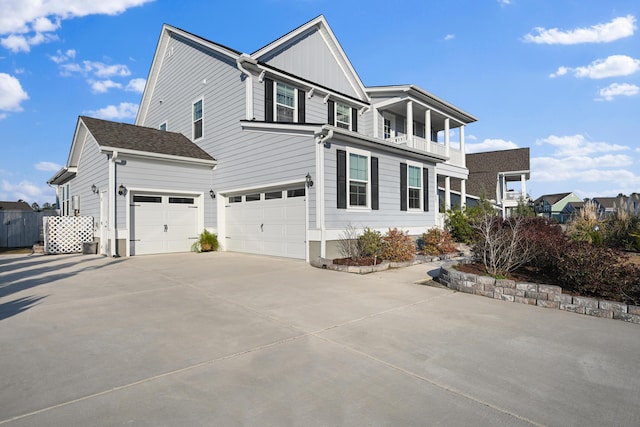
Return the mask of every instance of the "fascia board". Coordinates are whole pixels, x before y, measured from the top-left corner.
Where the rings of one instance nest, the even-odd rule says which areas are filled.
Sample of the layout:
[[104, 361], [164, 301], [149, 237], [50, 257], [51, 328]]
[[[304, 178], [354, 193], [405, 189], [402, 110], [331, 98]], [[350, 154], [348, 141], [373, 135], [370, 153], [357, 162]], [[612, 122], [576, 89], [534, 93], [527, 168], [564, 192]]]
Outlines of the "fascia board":
[[122, 155], [133, 157], [157, 160], [163, 160], [172, 162], [194, 164], [199, 164], [205, 166], [214, 167], [218, 164], [216, 160], [197, 159], [196, 158], [179, 156], [156, 153], [128, 149], [124, 149], [115, 147], [101, 146], [100, 151], [104, 153], [112, 153], [117, 152], [119, 156]]

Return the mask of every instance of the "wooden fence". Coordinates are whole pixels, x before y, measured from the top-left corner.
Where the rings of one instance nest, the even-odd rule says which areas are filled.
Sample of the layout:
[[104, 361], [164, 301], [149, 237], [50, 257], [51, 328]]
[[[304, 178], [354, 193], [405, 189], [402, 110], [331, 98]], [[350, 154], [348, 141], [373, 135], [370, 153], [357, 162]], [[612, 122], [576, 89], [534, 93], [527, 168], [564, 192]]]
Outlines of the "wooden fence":
[[42, 218], [46, 216], [53, 216], [58, 215], [58, 210], [49, 210], [40, 212], [36, 212], [11, 210], [0, 210], [0, 247], [8, 248], [29, 247], [38, 242], [43, 240], [43, 223]]

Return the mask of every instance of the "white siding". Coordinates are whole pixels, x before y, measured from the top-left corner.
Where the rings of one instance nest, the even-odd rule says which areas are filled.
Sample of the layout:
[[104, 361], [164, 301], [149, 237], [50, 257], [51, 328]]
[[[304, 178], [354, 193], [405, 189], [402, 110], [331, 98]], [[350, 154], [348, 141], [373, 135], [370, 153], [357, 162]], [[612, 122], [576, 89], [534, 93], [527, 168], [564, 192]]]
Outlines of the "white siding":
[[346, 70], [343, 70], [318, 31], [314, 31], [305, 37], [301, 37], [294, 43], [286, 45], [271, 54], [260, 59], [270, 65], [333, 89], [337, 91], [351, 96], [358, 97], [356, 92], [345, 75]]

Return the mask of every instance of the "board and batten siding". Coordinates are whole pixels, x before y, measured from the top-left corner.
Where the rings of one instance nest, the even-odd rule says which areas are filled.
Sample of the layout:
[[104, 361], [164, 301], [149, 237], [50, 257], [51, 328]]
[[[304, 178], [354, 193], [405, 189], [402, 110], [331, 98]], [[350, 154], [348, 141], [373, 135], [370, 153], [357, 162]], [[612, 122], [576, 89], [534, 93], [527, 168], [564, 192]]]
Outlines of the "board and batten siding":
[[[126, 160], [126, 164], [117, 164], [116, 169], [116, 188], [121, 184], [128, 188], [168, 191], [174, 191], [179, 194], [188, 193], [192, 194], [203, 193], [204, 227], [215, 227], [216, 204], [209, 196], [209, 191], [212, 187], [212, 172], [210, 166], [184, 164], [166, 161], [128, 158], [121, 155], [120, 158]], [[116, 195], [117, 227], [123, 230], [126, 226], [126, 213], [129, 207], [125, 202], [127, 198]]]
[[309, 80], [351, 96], [358, 97], [358, 95], [346, 77], [343, 70], [318, 31], [314, 31], [293, 43], [281, 47], [276, 51], [259, 59], [263, 62], [298, 76], [302, 76]]
[[[97, 228], [100, 220], [100, 192], [106, 190], [108, 186], [108, 160], [106, 154], [100, 153], [98, 144], [89, 132], [84, 142], [79, 159], [77, 175], [69, 182], [71, 196], [79, 196], [80, 212], [80, 216], [92, 216], [94, 219], [94, 232]], [[94, 194], [91, 189], [94, 184], [98, 189], [98, 193]], [[70, 215], [73, 215], [72, 202], [70, 197]]]
[[[395, 227], [399, 229], [410, 229], [422, 232], [436, 225], [437, 199], [434, 164], [422, 162], [400, 155], [396, 156], [391, 153], [355, 147], [370, 152], [372, 157], [378, 157], [379, 189], [379, 210], [337, 209], [337, 182], [336, 149], [346, 150], [347, 145], [343, 145], [338, 141], [333, 140], [330, 149], [325, 149], [325, 193], [326, 225], [327, 229], [343, 230], [346, 224], [350, 224], [359, 229], [366, 227], [376, 228], [382, 231]], [[429, 170], [429, 211], [400, 211], [400, 164], [409, 161], [421, 163]]]

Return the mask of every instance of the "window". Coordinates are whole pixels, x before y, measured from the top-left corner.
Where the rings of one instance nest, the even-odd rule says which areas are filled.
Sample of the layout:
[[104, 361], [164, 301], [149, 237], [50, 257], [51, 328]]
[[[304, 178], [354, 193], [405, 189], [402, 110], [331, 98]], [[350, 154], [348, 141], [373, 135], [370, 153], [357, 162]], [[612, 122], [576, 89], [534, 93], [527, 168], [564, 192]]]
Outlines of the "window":
[[266, 192], [265, 195], [265, 200], [280, 199], [282, 198], [282, 191], [275, 191], [273, 192]]
[[169, 203], [172, 204], [194, 204], [194, 198], [190, 197], [169, 197]]
[[201, 99], [193, 104], [193, 140], [197, 140], [203, 136], [203, 100]]
[[275, 87], [276, 95], [276, 122], [294, 122], [296, 108], [295, 102], [296, 100], [296, 89], [290, 86], [276, 81]]
[[133, 198], [133, 202], [136, 203], [161, 203], [162, 199], [161, 200], [161, 196], [152, 196], [138, 195], [134, 195]]
[[392, 135], [391, 121], [390, 119], [385, 117], [384, 120], [383, 131], [384, 139], [390, 139]]
[[255, 194], [249, 194], [245, 196], [245, 200], [246, 202], [253, 201], [259, 201], [261, 198], [260, 192]]
[[229, 203], [240, 203], [242, 200], [242, 196], [238, 195], [236, 196], [230, 196], [228, 200], [229, 200]]
[[349, 192], [349, 207], [368, 207], [367, 198], [369, 177], [368, 156], [354, 153], [349, 153], [349, 163], [348, 170], [349, 174], [348, 178]]
[[340, 103], [336, 103], [336, 126], [346, 129], [351, 130], [351, 108], [345, 105]]
[[163, 131], [167, 131], [167, 123], [165, 122], [161, 124], [160, 123], [159, 130]]
[[303, 188], [299, 188], [295, 189], [287, 190], [287, 196], [288, 198], [297, 197], [304, 197], [305, 195], [305, 189]]
[[422, 168], [420, 167], [409, 165], [408, 168], [408, 205], [409, 209], [420, 209], [423, 207], [421, 205], [422, 181], [421, 177], [422, 173]]

